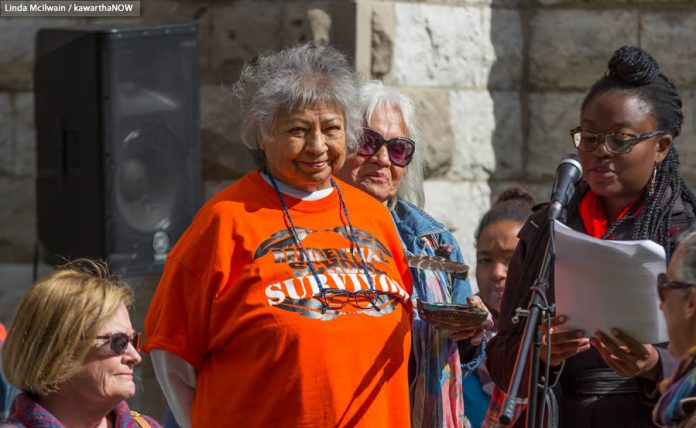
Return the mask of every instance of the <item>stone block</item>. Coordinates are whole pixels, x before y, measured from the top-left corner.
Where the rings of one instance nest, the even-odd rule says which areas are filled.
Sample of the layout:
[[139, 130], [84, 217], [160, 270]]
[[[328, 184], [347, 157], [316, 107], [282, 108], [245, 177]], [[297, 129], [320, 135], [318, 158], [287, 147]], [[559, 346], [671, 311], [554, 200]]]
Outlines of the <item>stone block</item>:
[[494, 52], [495, 59], [490, 66], [487, 88], [493, 90], [503, 90], [518, 89], [522, 83], [523, 47], [524, 36], [522, 29], [522, 18], [519, 12], [514, 10], [504, 10], [492, 9], [489, 16], [490, 22], [490, 38]]
[[400, 84], [416, 86], [448, 86], [483, 89], [488, 87], [513, 88], [519, 84], [521, 70], [522, 34], [519, 14], [515, 11], [500, 10], [493, 13], [490, 8], [470, 7], [454, 7], [434, 5], [396, 3], [395, 8], [396, 31], [394, 53], [394, 80]]
[[540, 203], [549, 201], [552, 192], [553, 184], [554, 179], [550, 178], [544, 180], [527, 184], [527, 187], [533, 195], [537, 203]]
[[642, 4], [646, 3], [650, 4], [665, 5], [663, 4], [677, 5], [688, 4], [693, 5], [693, 0], [628, 0], [629, 3]]
[[446, 118], [450, 118], [449, 107], [449, 93], [446, 89], [432, 88], [403, 88], [403, 91], [416, 103], [416, 115], [417, 125], [420, 129], [421, 138], [417, 143], [422, 142], [423, 146], [420, 150], [425, 150], [426, 168], [425, 173], [426, 177], [445, 175], [451, 166], [454, 149], [454, 136], [451, 124]]
[[682, 91], [681, 95], [683, 102], [684, 122], [681, 135], [675, 139], [674, 143], [680, 158], [680, 171], [682, 176], [685, 180], [692, 190], [696, 191], [696, 146], [695, 142], [696, 136], [696, 91]]
[[208, 201], [210, 199], [216, 194], [221, 191], [228, 186], [232, 184], [236, 180], [230, 179], [224, 180], [206, 180], [204, 183], [204, 201]]
[[141, 25], [159, 25], [195, 21], [198, 25], [198, 35], [199, 63], [202, 71], [201, 75], [201, 79], [206, 81], [208, 77], [210, 68], [212, 22], [213, 10], [211, 2], [205, 1], [198, 2], [190, 1], [151, 0], [141, 2], [142, 13], [140, 19]]
[[536, 0], [536, 4], [537, 3], [541, 6], [549, 6], [565, 4], [571, 4], [576, 2], [576, 0]]
[[459, 91], [453, 91], [450, 96], [450, 120], [455, 138], [455, 150], [448, 178], [452, 180], [486, 180], [492, 176], [499, 178], [518, 176], [522, 173], [522, 160], [523, 140], [520, 99], [517, 92]]
[[371, 67], [370, 72], [372, 77], [384, 79], [388, 81], [391, 77], [392, 66], [393, 62], [395, 37], [395, 26], [394, 5], [389, 3], [374, 3], [371, 8]]
[[[31, 264], [27, 263], [10, 263], [0, 262], [0, 287], [3, 291], [0, 295], [0, 321], [8, 328], [12, 320], [18, 305], [24, 295], [29, 289], [33, 282], [33, 269]], [[41, 265], [37, 275], [39, 277], [44, 275], [50, 273], [51, 269], [44, 265]]]
[[565, 154], [574, 153], [575, 150], [569, 135], [569, 130], [579, 125], [580, 115], [580, 106], [585, 94], [577, 93], [569, 93], [548, 92], [544, 93], [534, 93], [529, 95], [529, 135], [526, 147], [527, 152], [525, 169], [526, 177], [531, 180], [547, 179], [555, 177], [555, 168]]
[[[636, 0], [583, 0], [582, 3], [596, 5], [620, 5], [632, 2]], [[541, 6], [551, 6], [571, 4], [578, 4], [582, 2], [575, 0], [535, 0]]]
[[615, 50], [624, 45], [636, 45], [638, 41], [639, 12], [633, 9], [627, 10], [616, 9], [608, 10], [579, 10], [575, 9], [549, 10], [540, 9], [531, 21], [531, 36], [529, 52], [529, 83], [533, 88], [570, 89], [585, 91], [605, 72], [607, 63]]
[[475, 249], [474, 234], [480, 218], [490, 206], [490, 190], [487, 182], [454, 182], [443, 180], [427, 180], [424, 186], [426, 198], [425, 211], [439, 221], [444, 224], [447, 229], [455, 235], [463, 254], [465, 263], [471, 267], [470, 280], [475, 288]]
[[[306, 42], [321, 38], [332, 32], [326, 25], [331, 25], [330, 1], [300, 2], [278, 2], [265, 0], [263, 1], [242, 1], [210, 6], [212, 17], [210, 51], [210, 68], [206, 74], [206, 82], [214, 83], [235, 81], [245, 61], [260, 53], [277, 49], [299, 42]], [[321, 14], [321, 25], [317, 20]]]
[[36, 236], [35, 195], [35, 182], [33, 178], [16, 178], [0, 177], [0, 259], [4, 262], [17, 262], [24, 263], [29, 262], [33, 259], [34, 247]]
[[457, 6], [469, 6], [473, 5], [484, 6], [489, 5], [499, 7], [512, 7], [520, 5], [520, 0], [399, 0], [400, 2], [407, 3], [419, 3], [436, 5]]
[[[212, 16], [210, 62], [210, 68], [205, 80], [212, 83], [227, 82], [234, 82], [237, 78], [244, 62], [255, 55], [264, 51], [275, 50], [281, 47], [279, 36], [282, 29], [281, 19], [284, 7], [280, 6], [271, 7], [270, 1], [260, 1], [258, 2], [245, 2], [225, 3], [213, 6], [210, 12]], [[303, 23], [300, 19], [295, 24], [298, 28], [302, 28]]]
[[15, 177], [33, 177], [35, 173], [35, 139], [33, 97], [33, 93], [0, 93], [0, 176]]
[[4, 176], [13, 174], [14, 147], [13, 128], [13, 117], [12, 98], [11, 94], [5, 93], [0, 93], [0, 175]]
[[330, 5], [326, 2], [314, 1], [312, 2], [282, 2], [282, 9], [276, 5], [275, 8], [281, 9], [280, 20], [278, 24], [280, 25], [279, 42], [281, 46], [286, 46], [298, 42], [315, 42], [320, 41], [324, 44], [331, 44], [331, 36], [333, 25], [333, 19], [330, 12]]
[[236, 113], [236, 107], [234, 101], [226, 88], [220, 85], [204, 85], [201, 89], [201, 120], [203, 179], [226, 179], [239, 177], [255, 166], [249, 157], [239, 135], [239, 118]]
[[372, 3], [364, 1], [354, 1], [332, 0], [330, 8], [334, 23], [332, 30], [332, 45], [349, 55], [353, 61], [357, 75], [362, 78], [368, 78], [371, 74], [372, 48]]
[[22, 91], [29, 90], [33, 87], [33, 65], [35, 56], [34, 52], [35, 36], [40, 28], [72, 28], [85, 21], [75, 19], [55, 18], [11, 18], [3, 17], [0, 27], [0, 71], [0, 90]]
[[150, 0], [141, 4], [141, 21], [145, 24], [165, 24], [169, 23], [197, 21], [200, 25], [205, 26], [205, 22], [210, 23], [211, 9], [211, 1], [192, 1]]
[[664, 74], [679, 87], [696, 87], [696, 75], [692, 72], [693, 60], [696, 56], [696, 34], [693, 30], [696, 19], [696, 9], [689, 11], [676, 11], [648, 13], [641, 14], [641, 45], [656, 58]]
[[548, 201], [550, 196], [553, 182], [553, 178], [547, 178], [549, 179], [532, 181], [524, 180], [514, 180], [492, 181], [488, 181], [491, 189], [491, 205], [495, 202], [500, 194], [506, 189], [514, 186], [523, 188], [529, 192], [534, 198], [536, 203], [540, 203]]
[[278, 38], [281, 7], [269, 7], [268, 2], [259, 2], [255, 4], [248, 2], [217, 5], [211, 10], [212, 16], [210, 39], [210, 50], [209, 69], [205, 78], [205, 82], [216, 83], [222, 82], [229, 83], [234, 82], [237, 78], [244, 62], [258, 53], [279, 48]]
[[327, 12], [319, 8], [312, 8], [307, 11], [307, 19], [308, 29], [311, 36], [309, 40], [318, 46], [329, 45], [332, 25], [332, 20]]
[[14, 153], [14, 175], [18, 177], [35, 177], [36, 173], [36, 132], [34, 122], [34, 98], [33, 93], [18, 93], [14, 95], [14, 128], [15, 132]]

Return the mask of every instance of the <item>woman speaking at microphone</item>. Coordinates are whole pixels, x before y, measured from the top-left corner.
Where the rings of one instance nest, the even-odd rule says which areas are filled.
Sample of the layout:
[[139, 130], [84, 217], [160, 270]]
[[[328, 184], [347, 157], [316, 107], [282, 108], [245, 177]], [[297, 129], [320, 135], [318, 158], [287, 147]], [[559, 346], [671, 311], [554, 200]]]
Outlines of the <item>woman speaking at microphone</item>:
[[[695, 198], [680, 177], [674, 140], [680, 134], [683, 118], [682, 103], [675, 87], [661, 72], [655, 60], [641, 48], [622, 47], [610, 58], [608, 71], [593, 85], [582, 104], [579, 126], [569, 132], [582, 164], [583, 177], [566, 209], [567, 226], [600, 239], [623, 240], [650, 239], [663, 246], [669, 259], [679, 234], [696, 222], [694, 214]], [[651, 407], [657, 399], [657, 383], [675, 369], [675, 361], [664, 349], [638, 342], [621, 331], [604, 332], [578, 331], [556, 332], [554, 328], [567, 321], [563, 314], [558, 314], [551, 322], [552, 328], [542, 336], [541, 358], [545, 361], [547, 352], [545, 345], [550, 340], [551, 384], [558, 380], [559, 389], [560, 426], [564, 428], [585, 427], [652, 427]], [[487, 365], [494, 380], [502, 389], [507, 389], [514, 367], [524, 323], [513, 324], [511, 320], [517, 307], [526, 307], [531, 297], [530, 286], [537, 277], [548, 236], [548, 207], [533, 214], [519, 233], [520, 242], [511, 262], [501, 311], [499, 332], [488, 347]], [[553, 270], [547, 295], [551, 304], [554, 300]], [[523, 397], [527, 392], [527, 379], [525, 375], [518, 394]], [[518, 421], [516, 426], [524, 426], [524, 415]], [[616, 342], [609, 338], [609, 332], [615, 337]]]

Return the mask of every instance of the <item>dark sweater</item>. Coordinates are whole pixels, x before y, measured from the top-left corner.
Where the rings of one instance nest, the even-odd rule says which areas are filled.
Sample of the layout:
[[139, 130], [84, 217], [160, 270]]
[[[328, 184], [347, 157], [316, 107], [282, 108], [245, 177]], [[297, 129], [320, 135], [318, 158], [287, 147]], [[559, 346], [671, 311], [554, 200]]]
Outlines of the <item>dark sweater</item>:
[[[526, 308], [531, 295], [529, 287], [537, 277], [549, 231], [547, 219], [549, 205], [543, 205], [527, 221], [518, 236], [520, 240], [509, 267], [504, 298], [502, 303], [498, 333], [488, 345], [486, 363], [493, 380], [506, 391], [514, 369], [515, 360], [525, 323], [512, 324], [511, 319], [517, 307]], [[608, 368], [593, 346], [590, 350], [567, 360], [560, 378], [559, 386], [556, 390], [560, 405], [560, 428], [589, 427], [652, 427], [651, 410], [657, 399], [656, 384], [640, 378], [635, 378], [639, 393], [612, 395], [581, 395], [572, 393], [570, 386], [574, 380], [582, 379], [587, 369]], [[676, 247], [678, 236], [692, 226], [696, 221], [692, 208], [686, 207], [679, 199], [671, 213], [670, 238], [672, 250]], [[660, 358], [660, 379], [670, 375], [676, 367], [677, 362], [663, 347], [657, 347]], [[570, 206], [566, 224], [574, 230], [587, 233], [577, 210], [578, 197]], [[618, 240], [631, 240], [633, 221], [628, 220], [618, 228], [613, 239]], [[554, 274], [552, 266], [549, 281], [548, 300], [554, 303]], [[528, 376], [524, 375], [518, 396], [526, 396]], [[523, 415], [515, 426], [523, 427], [527, 416]]]

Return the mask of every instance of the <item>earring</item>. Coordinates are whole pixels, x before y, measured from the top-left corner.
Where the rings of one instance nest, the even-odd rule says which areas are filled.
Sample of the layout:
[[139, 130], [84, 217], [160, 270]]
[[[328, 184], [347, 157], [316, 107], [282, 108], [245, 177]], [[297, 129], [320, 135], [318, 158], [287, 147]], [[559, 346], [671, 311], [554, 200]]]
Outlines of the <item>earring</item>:
[[648, 184], [648, 197], [652, 197], [654, 195], [656, 184], [656, 179], [658, 163], [656, 161], [655, 163], [652, 174], [650, 180]]

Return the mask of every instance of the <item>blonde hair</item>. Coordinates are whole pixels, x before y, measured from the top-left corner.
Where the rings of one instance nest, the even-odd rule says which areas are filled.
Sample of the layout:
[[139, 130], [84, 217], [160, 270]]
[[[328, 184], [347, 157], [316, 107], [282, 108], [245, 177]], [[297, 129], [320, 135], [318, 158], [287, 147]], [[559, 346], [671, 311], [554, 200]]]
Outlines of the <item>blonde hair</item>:
[[19, 389], [41, 396], [57, 391], [61, 384], [72, 377], [80, 368], [92, 344], [88, 339], [98, 335], [104, 323], [111, 319], [122, 305], [130, 307], [134, 300], [133, 291], [127, 283], [112, 276], [105, 262], [86, 259], [78, 259], [61, 267], [56, 271], [42, 278], [33, 285], [21, 301], [9, 330], [2, 354], [2, 365], [8, 381]]

